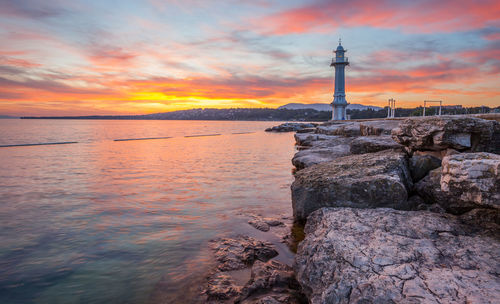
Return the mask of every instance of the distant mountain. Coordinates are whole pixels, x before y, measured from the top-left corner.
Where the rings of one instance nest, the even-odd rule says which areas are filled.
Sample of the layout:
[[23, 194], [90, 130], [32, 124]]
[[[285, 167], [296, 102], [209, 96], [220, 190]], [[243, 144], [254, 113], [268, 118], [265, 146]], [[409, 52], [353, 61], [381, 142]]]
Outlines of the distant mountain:
[[5, 115], [0, 115], [0, 119], [14, 119], [19, 117], [17, 117]]
[[[304, 109], [313, 109], [319, 111], [332, 111], [332, 108], [330, 104], [315, 103], [313, 104], [294, 103], [291, 103], [278, 107], [278, 109], [287, 109], [291, 110]], [[378, 110], [382, 109], [381, 107], [373, 106], [367, 106], [360, 104], [349, 104], [347, 107], [348, 110], [368, 110], [366, 109]]]

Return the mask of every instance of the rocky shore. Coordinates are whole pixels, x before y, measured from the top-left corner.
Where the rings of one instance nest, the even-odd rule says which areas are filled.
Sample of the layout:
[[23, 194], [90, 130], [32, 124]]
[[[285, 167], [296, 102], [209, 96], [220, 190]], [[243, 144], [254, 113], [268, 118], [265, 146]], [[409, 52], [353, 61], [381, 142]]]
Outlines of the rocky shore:
[[[294, 182], [291, 187], [294, 227], [291, 220], [255, 218], [248, 222], [255, 228], [265, 232], [279, 227], [283, 241], [294, 239], [290, 231], [304, 225], [305, 238], [298, 246], [293, 268], [272, 259], [277, 253], [272, 244], [244, 236], [215, 240], [212, 245], [218, 265], [208, 281], [207, 302], [222, 303], [494, 303], [500, 299], [500, 124], [496, 115], [489, 120], [468, 116], [433, 117], [361, 121], [332, 122], [311, 126], [278, 126], [268, 131], [298, 131], [295, 135], [297, 150], [292, 162], [296, 169]], [[250, 279], [238, 285], [227, 275], [243, 269], [250, 272]]]
[[299, 245], [294, 265], [297, 280], [309, 303], [495, 303], [500, 297], [500, 125], [497, 121], [463, 116], [434, 117], [360, 122], [329, 123], [318, 126], [314, 132], [295, 135], [299, 151], [292, 161], [297, 170], [292, 188], [292, 205], [295, 220], [305, 223], [305, 239]]

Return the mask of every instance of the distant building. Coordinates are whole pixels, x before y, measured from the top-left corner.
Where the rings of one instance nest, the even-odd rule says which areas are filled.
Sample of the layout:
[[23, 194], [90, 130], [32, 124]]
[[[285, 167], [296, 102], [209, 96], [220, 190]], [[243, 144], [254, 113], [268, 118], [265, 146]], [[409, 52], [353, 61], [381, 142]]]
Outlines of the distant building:
[[343, 120], [347, 119], [346, 112], [346, 108], [348, 104], [345, 98], [345, 68], [349, 63], [348, 58], [343, 56], [346, 51], [342, 46], [339, 38], [339, 44], [337, 48], [334, 52], [335, 54], [335, 58], [333, 58], [330, 66], [335, 66], [335, 89], [333, 102], [331, 104], [333, 107], [332, 116], [332, 120]]

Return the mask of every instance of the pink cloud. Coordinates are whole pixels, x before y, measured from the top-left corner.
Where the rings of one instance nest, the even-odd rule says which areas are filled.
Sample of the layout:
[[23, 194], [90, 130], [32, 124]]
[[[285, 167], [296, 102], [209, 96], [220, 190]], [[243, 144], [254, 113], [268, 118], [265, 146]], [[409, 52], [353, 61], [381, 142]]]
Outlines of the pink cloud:
[[432, 1], [414, 1], [408, 2], [384, 0], [380, 1], [362, 0], [354, 0], [349, 2], [339, 1], [317, 1], [313, 4], [282, 11], [253, 21], [254, 25], [263, 32], [275, 34], [288, 34], [325, 31], [325, 27], [334, 28], [341, 26], [352, 27], [367, 26], [379, 28], [401, 28], [407, 31], [428, 33], [435, 32], [447, 32], [471, 30], [481, 28], [493, 23], [499, 24], [498, 17], [500, 13], [500, 2], [494, 0], [472, 1], [456, 1], [452, 0]]

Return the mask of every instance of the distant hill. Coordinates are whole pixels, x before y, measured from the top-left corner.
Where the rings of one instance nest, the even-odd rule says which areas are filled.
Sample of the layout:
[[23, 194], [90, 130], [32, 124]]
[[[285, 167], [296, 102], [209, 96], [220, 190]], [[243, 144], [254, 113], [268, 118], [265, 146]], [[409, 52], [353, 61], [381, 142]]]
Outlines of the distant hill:
[[[278, 107], [278, 109], [287, 109], [291, 110], [304, 109], [313, 109], [317, 111], [332, 111], [332, 108], [330, 104], [315, 103], [313, 104], [294, 103], [291, 103]], [[346, 109], [349, 110], [365, 110], [370, 109], [375, 110], [379, 110], [383, 109], [381, 107], [373, 106], [367, 106], [360, 104], [349, 104]]]
[[19, 117], [17, 117], [5, 115], [0, 115], [0, 119], [14, 119]]
[[331, 112], [311, 110], [312, 109], [282, 109], [260, 108], [243, 108], [221, 109], [212, 109], [208, 108], [204, 109], [199, 109], [181, 110], [177, 111], [142, 115], [104, 115], [82, 116], [22, 117], [20, 119], [112, 119], [135, 120], [235, 120], [258, 121], [327, 121], [331, 116]]

